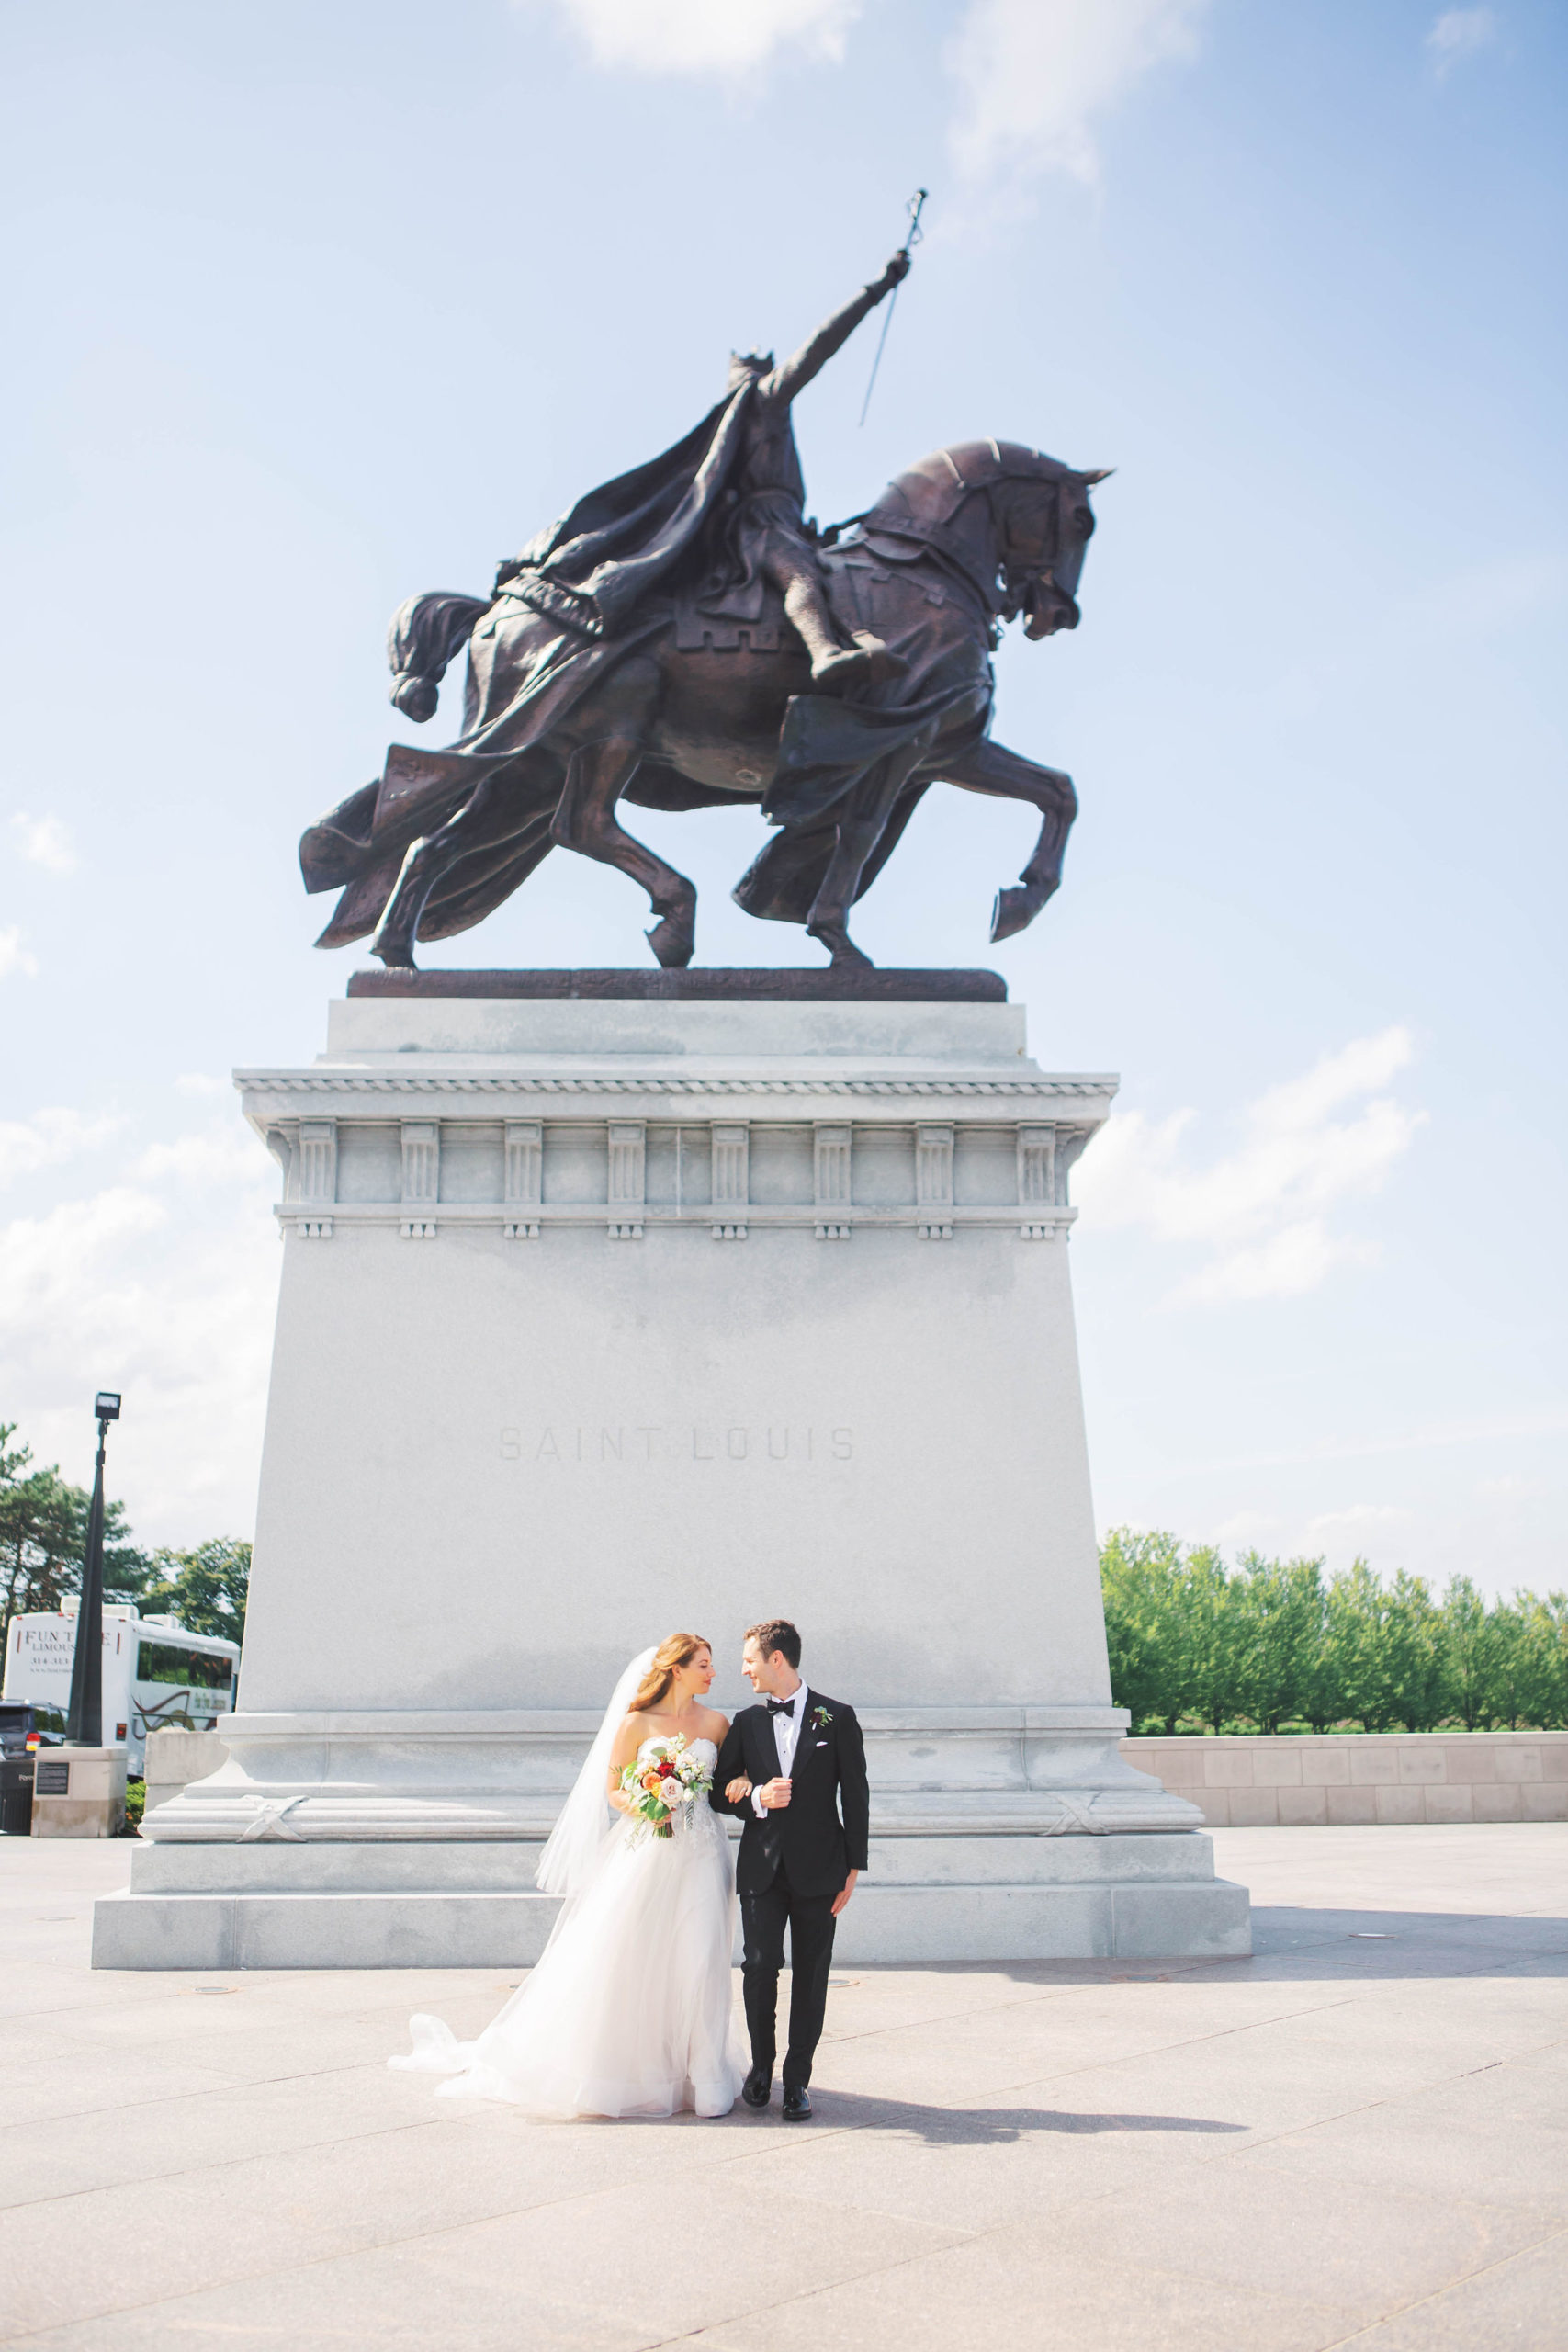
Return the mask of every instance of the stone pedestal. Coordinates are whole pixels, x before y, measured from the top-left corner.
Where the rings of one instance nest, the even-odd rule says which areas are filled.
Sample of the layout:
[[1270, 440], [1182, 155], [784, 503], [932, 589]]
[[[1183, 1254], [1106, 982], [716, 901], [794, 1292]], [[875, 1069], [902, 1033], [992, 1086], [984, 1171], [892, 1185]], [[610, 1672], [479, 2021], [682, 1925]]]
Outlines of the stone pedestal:
[[39, 1749], [35, 1759], [31, 1826], [34, 1838], [115, 1838], [124, 1826], [128, 1757], [123, 1747], [94, 1747], [63, 1745]]
[[224, 1738], [216, 1731], [199, 1731], [181, 1725], [152, 1730], [147, 1734], [145, 1743], [145, 1810], [149, 1812], [180, 1793], [191, 1783], [210, 1777], [227, 1759], [229, 1751]]
[[873, 1001], [565, 995], [363, 994], [332, 1006], [327, 1054], [310, 1069], [242, 1073], [246, 1114], [280, 1160], [285, 1255], [241, 1697], [221, 1770], [156, 1808], [127, 1895], [98, 1905], [96, 1957], [103, 1965], [523, 1964], [539, 1951], [555, 1908], [531, 1883], [536, 1856], [626, 1657], [678, 1626], [714, 1640], [721, 1705], [750, 1698], [737, 1672], [743, 1627], [775, 1612], [801, 1624], [812, 1685], [854, 1703], [866, 1728], [873, 1795], [873, 1865], [840, 1929], [843, 1956], [863, 1961], [1242, 1951], [1248, 1948], [1246, 1893], [1216, 1881], [1197, 1810], [1122, 1760], [1124, 1714], [1111, 1706], [1067, 1272], [1068, 1170], [1108, 1111], [1113, 1080], [1043, 1074], [1027, 1056], [1023, 1015], [985, 975], [954, 1001], [897, 1001], [877, 974]]

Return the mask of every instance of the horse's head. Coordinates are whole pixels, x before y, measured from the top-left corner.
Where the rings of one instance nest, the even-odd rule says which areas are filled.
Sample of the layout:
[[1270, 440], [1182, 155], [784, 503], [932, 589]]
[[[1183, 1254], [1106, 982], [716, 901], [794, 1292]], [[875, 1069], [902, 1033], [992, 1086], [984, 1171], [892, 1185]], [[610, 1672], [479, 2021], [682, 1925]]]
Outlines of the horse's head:
[[1026, 636], [1037, 640], [1079, 622], [1077, 594], [1087, 544], [1095, 526], [1087, 493], [1110, 469], [1078, 471], [1025, 446], [992, 440], [958, 445], [935, 452], [897, 478], [863, 521], [863, 527], [921, 538], [963, 565], [1005, 620], [1022, 616]]
[[999, 535], [999, 569], [1003, 593], [1002, 616], [1009, 620], [1021, 616], [1026, 637], [1038, 641], [1062, 628], [1076, 628], [1080, 616], [1077, 595], [1087, 545], [1096, 525], [1088, 496], [1089, 487], [1105, 478], [1107, 469], [1083, 472], [1055, 467], [1054, 460], [1039, 458], [1037, 464], [1054, 467], [1054, 477], [1011, 476], [992, 490], [991, 503]]

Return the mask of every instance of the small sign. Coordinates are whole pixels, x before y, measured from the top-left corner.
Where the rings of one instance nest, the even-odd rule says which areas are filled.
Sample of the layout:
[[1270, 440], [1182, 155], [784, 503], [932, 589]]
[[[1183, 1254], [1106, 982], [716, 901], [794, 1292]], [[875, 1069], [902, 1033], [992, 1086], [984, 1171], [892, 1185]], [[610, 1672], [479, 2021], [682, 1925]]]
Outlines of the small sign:
[[45, 1760], [40, 1757], [36, 1765], [34, 1787], [36, 1795], [69, 1795], [70, 1763], [62, 1760]]

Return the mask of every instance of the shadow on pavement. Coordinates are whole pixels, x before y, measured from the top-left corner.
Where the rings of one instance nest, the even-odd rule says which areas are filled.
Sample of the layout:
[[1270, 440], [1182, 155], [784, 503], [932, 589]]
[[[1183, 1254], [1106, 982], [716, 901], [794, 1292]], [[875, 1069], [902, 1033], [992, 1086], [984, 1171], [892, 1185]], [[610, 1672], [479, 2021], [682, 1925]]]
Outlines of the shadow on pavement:
[[1568, 1974], [1568, 1918], [1544, 1916], [1320, 1908], [1314, 1906], [1258, 1905], [1252, 1913], [1256, 1962], [1285, 1961], [1369, 1977], [1434, 1976], [1458, 1978], [1528, 1969], [1539, 1974]]
[[1526, 1970], [1537, 1975], [1568, 1975], [1568, 1918], [1523, 1914], [1448, 1913], [1257, 1905], [1252, 1911], [1254, 1951], [1250, 1957], [896, 1962], [846, 1962], [845, 1967], [870, 1980], [884, 1973], [941, 1977], [999, 1977], [1022, 1985], [1077, 1985], [1205, 1980], [1247, 1973], [1278, 1973], [1282, 1963], [1295, 1973], [1320, 1972], [1367, 1978], [1427, 1976], [1461, 1978]]
[[1008, 2145], [1037, 2132], [1085, 2135], [1115, 2132], [1152, 2132], [1208, 2135], [1242, 2133], [1251, 2128], [1246, 2124], [1183, 2116], [1108, 2112], [1091, 2113], [1024, 2107], [995, 2108], [937, 2107], [813, 2087], [817, 2116], [829, 2129], [846, 2126], [908, 2132], [929, 2143], [949, 2145]]

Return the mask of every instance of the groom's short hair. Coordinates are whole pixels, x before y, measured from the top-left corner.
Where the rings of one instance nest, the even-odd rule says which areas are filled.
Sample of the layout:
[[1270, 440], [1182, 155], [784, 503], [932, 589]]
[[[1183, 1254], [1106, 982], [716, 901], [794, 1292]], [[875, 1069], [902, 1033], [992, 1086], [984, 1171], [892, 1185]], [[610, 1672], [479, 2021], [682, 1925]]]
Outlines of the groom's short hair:
[[775, 1653], [782, 1653], [792, 1669], [798, 1670], [802, 1649], [801, 1636], [794, 1624], [784, 1619], [763, 1621], [748, 1628], [744, 1641], [755, 1641], [764, 1660]]

